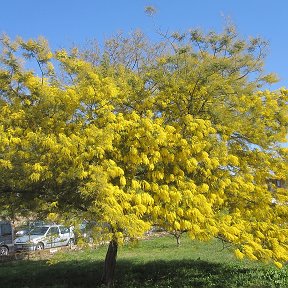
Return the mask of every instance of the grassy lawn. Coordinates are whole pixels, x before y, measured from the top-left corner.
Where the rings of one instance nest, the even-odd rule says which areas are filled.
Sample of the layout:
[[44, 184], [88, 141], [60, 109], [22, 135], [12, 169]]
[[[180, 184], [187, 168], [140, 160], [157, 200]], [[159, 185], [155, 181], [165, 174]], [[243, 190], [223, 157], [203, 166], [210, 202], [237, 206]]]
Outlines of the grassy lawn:
[[[223, 249], [221, 242], [215, 240], [207, 243], [201, 243], [197, 241], [192, 241], [185, 237], [182, 239], [181, 246], [177, 247], [173, 237], [158, 237], [148, 240], [142, 240], [137, 243], [127, 245], [119, 249], [115, 279], [115, 288], [146, 287], [180, 288], [207, 287], [229, 288], [240, 287], [266, 288], [275, 287], [284, 288], [288, 287], [288, 272], [286, 268], [280, 270], [271, 265], [254, 262], [236, 260], [229, 249]], [[25, 260], [0, 263], [0, 287], [11, 288], [62, 287], [99, 287], [98, 283], [101, 276], [103, 262], [107, 247], [101, 247], [96, 249], [87, 249], [79, 251], [59, 252], [48, 260]]]

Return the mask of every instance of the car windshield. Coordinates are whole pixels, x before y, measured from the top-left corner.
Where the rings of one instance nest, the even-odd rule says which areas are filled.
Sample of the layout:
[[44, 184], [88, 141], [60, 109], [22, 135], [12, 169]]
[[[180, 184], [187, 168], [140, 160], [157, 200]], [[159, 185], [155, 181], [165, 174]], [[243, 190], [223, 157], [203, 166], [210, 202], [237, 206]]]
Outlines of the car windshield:
[[47, 231], [49, 227], [43, 226], [39, 226], [41, 227], [35, 227], [35, 228], [31, 230], [29, 234], [32, 235], [44, 235]]

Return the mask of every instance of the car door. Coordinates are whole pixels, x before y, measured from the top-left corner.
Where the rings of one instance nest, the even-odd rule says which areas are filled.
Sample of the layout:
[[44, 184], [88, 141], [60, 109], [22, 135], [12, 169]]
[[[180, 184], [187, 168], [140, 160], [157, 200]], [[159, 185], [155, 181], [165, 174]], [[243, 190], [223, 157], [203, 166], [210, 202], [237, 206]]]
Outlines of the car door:
[[61, 237], [60, 242], [61, 242], [60, 245], [63, 246], [67, 245], [69, 243], [70, 237], [70, 229], [67, 227], [61, 226], [59, 227], [60, 231], [60, 239]]
[[50, 248], [56, 247], [61, 245], [60, 242], [60, 237], [59, 228], [56, 226], [52, 226], [54, 227], [50, 227], [49, 231], [47, 233], [47, 246]]
[[13, 243], [13, 234], [12, 225], [8, 222], [6, 223], [4, 222], [0, 223], [0, 243], [8, 245]]

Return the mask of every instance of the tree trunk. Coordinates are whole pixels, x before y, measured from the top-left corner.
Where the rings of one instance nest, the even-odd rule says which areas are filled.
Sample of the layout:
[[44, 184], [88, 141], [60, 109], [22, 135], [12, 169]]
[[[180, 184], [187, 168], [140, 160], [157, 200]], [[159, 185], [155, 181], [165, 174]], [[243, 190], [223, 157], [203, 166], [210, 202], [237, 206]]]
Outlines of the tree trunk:
[[176, 237], [175, 235], [176, 239], [177, 247], [181, 246], [180, 245], [180, 239], [181, 235], [177, 235]]
[[104, 266], [104, 270], [102, 275], [101, 282], [104, 284], [108, 287], [112, 287], [114, 278], [114, 274], [116, 265], [116, 261], [118, 248], [118, 244], [116, 240], [111, 240], [106, 254]]

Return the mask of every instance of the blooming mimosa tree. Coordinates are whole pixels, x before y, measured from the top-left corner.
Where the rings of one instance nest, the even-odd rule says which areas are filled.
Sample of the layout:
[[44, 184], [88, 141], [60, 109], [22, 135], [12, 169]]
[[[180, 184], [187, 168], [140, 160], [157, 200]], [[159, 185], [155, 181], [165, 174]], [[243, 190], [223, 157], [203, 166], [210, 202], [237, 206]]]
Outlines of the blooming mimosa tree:
[[154, 224], [173, 234], [178, 240], [185, 231], [194, 239], [208, 240], [215, 236], [234, 245], [236, 257], [272, 261], [279, 267], [288, 260], [288, 229], [286, 220], [288, 215], [288, 191], [283, 188], [271, 187], [271, 179], [287, 180], [287, 149], [278, 144], [285, 141], [288, 120], [287, 109], [288, 92], [285, 88], [275, 91], [261, 89], [276, 80], [274, 76], [263, 74], [263, 50], [265, 43], [258, 39], [240, 40], [233, 28], [228, 27], [223, 34], [209, 33], [205, 35], [197, 31], [165, 37], [166, 41], [151, 46], [141, 34], [137, 33], [126, 39], [121, 36], [108, 42], [103, 53], [97, 54], [91, 50], [51, 51], [45, 39], [12, 41], [3, 36], [0, 74], [0, 201], [7, 215], [13, 216], [33, 211], [54, 220], [78, 218], [96, 221], [99, 241], [104, 239], [110, 241], [102, 280], [109, 286], [112, 282], [118, 246], [125, 240], [140, 237]]

